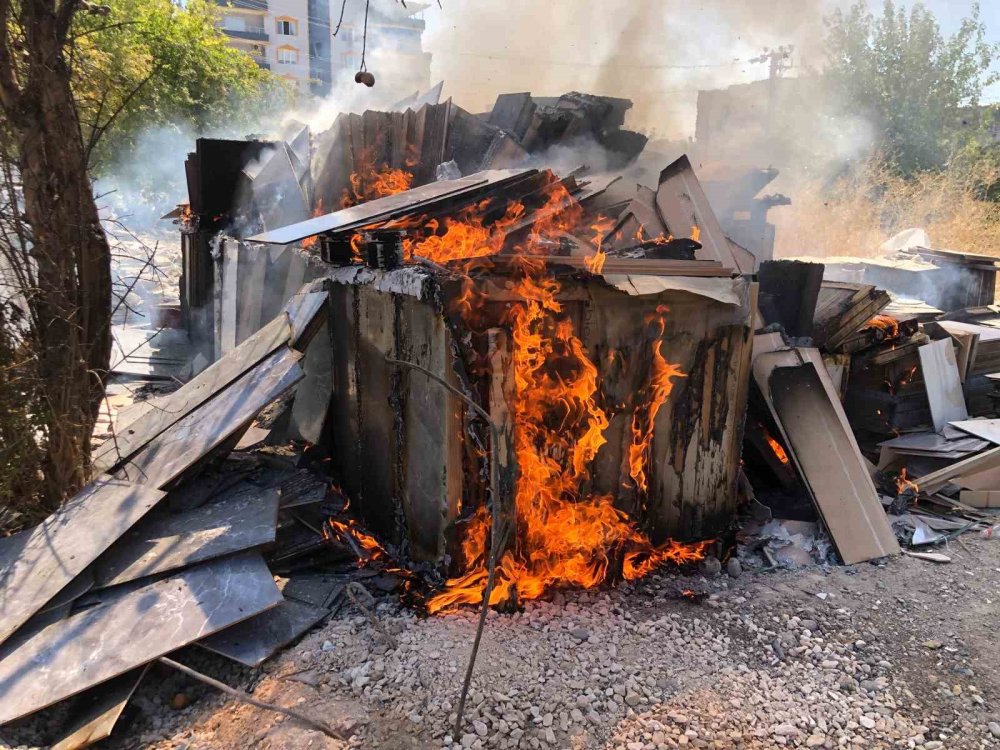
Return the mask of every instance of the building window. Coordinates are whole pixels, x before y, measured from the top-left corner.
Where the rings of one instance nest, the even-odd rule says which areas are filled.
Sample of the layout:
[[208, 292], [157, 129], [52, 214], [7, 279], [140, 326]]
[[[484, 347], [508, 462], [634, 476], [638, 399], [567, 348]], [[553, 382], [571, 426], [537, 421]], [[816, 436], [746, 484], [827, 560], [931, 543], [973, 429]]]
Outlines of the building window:
[[297, 21], [293, 19], [284, 17], [276, 19], [276, 35], [293, 36], [297, 35]]
[[284, 64], [298, 64], [299, 60], [299, 53], [296, 48], [288, 46], [278, 47], [277, 53], [278, 57], [278, 62]]

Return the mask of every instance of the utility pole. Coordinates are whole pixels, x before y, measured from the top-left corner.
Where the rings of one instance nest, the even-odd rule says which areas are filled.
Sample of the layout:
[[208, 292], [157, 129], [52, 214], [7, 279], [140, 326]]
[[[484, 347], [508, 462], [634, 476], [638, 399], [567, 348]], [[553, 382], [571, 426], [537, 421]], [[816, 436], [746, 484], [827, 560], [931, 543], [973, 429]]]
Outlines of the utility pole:
[[774, 49], [764, 48], [760, 56], [749, 60], [750, 63], [756, 63], [769, 62], [769, 85], [766, 124], [766, 135], [769, 139], [773, 131], [773, 126], [776, 103], [777, 80], [783, 77], [784, 73], [792, 68], [791, 56], [795, 45], [784, 45]]

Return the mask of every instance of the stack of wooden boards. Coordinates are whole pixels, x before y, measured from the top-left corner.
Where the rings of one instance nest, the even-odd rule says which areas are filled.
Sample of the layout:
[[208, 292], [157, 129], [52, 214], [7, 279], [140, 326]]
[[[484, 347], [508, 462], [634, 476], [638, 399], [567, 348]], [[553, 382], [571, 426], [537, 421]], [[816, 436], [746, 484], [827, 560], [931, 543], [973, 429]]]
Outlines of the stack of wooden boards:
[[327, 309], [327, 292], [306, 291], [292, 298], [277, 318], [178, 390], [160, 398], [98, 450], [94, 462], [104, 473], [40, 525], [0, 540], [0, 714], [1, 725], [86, 691], [98, 690], [100, 710], [87, 710], [60, 748], [80, 748], [107, 735], [150, 661], [195, 642], [252, 667], [321, 619], [325, 610], [283, 598], [259, 550], [274, 541], [280, 505], [287, 501], [278, 489], [240, 481], [219, 492], [196, 481], [210, 463], [227, 455], [261, 411], [295, 386], [303, 376], [299, 360]]
[[[514, 201], [525, 206], [524, 218], [506, 228], [505, 251], [515, 248], [529, 233], [536, 222], [578, 204], [587, 210], [615, 181], [610, 179], [589, 179], [572, 175], [560, 179], [548, 170], [513, 169], [484, 171], [453, 180], [442, 180], [249, 237], [247, 242], [287, 245], [321, 235], [325, 241], [349, 241], [360, 229], [401, 228], [417, 234], [425, 227], [439, 226], [442, 218], [461, 216], [471, 209], [487, 224], [500, 218]], [[667, 237], [674, 226], [684, 237], [696, 228], [701, 237], [692, 260], [625, 257], [610, 251], [603, 272], [616, 275], [729, 276], [754, 264], [726, 239], [686, 156], [664, 169], [658, 191], [653, 196], [654, 206], [637, 231], [632, 231], [633, 209], [627, 208], [608, 237], [619, 237], [624, 230], [632, 232], [632, 246], [639, 242], [636, 233], [650, 238]], [[596, 247], [583, 247], [580, 241], [567, 235], [569, 252], [544, 258], [552, 263], [581, 270], [586, 269], [585, 256], [594, 254]], [[553, 186], [564, 187], [566, 198], [553, 204]], [[502, 250], [494, 259], [501, 264], [505, 261]]]

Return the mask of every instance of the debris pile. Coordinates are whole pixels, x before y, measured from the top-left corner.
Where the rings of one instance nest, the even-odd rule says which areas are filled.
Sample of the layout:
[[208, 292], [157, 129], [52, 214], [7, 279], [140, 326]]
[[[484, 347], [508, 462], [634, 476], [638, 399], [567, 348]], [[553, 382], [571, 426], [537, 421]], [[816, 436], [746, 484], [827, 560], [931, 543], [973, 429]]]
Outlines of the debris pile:
[[[1000, 496], [1000, 308], [993, 305], [994, 264], [981, 257], [918, 248], [859, 263], [761, 260], [728, 236], [686, 156], [664, 167], [652, 185], [629, 185], [619, 172], [643, 150], [645, 137], [622, 129], [628, 101], [573, 93], [549, 100], [522, 94], [501, 95], [491, 113], [475, 116], [448, 102], [399, 111], [344, 115], [323, 135], [292, 127], [283, 141], [200, 141], [187, 161], [190, 203], [178, 209], [184, 255], [183, 320], [195, 338], [208, 343], [213, 364], [194, 366], [150, 349], [148, 335], [123, 326], [116, 330], [116, 371], [133, 377], [187, 380], [180, 389], [130, 407], [92, 459], [99, 477], [42, 525], [0, 541], [0, 724], [81, 695], [104, 710], [66, 725], [66, 749], [106, 737], [151, 662], [190, 672], [170, 655], [191, 644], [254, 668], [328, 616], [337, 602], [347, 599], [391, 653], [407, 646], [375, 616], [369, 591], [395, 592], [424, 614], [446, 613], [474, 604], [513, 613], [530, 601], [643, 578], [664, 566], [713, 571], [879, 561], [905, 552], [931, 562], [949, 561], [937, 547], [970, 530], [990, 529]], [[552, 154], [600, 147], [601, 167], [560, 173], [543, 165]], [[963, 293], [924, 295], [926, 280], [968, 283]], [[344, 733], [292, 712], [292, 718], [334, 736]], [[677, 595], [700, 602], [706, 595], [687, 589]]]

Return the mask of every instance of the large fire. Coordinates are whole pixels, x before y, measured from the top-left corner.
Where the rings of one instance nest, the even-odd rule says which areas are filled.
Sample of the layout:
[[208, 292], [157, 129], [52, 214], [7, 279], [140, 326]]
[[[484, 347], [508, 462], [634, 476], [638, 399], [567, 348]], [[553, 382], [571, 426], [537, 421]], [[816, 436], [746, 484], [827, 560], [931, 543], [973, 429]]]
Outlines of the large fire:
[[[609, 228], [602, 223], [587, 227], [582, 207], [556, 182], [524, 243], [513, 249], [515, 257], [508, 289], [519, 301], [510, 305], [503, 321], [510, 328], [514, 391], [511, 405], [517, 473], [514, 501], [516, 528], [513, 541], [499, 561], [490, 604], [534, 599], [553, 587], [593, 587], [605, 581], [618, 561], [624, 579], [637, 579], [667, 562], [679, 564], [702, 559], [709, 542], [683, 544], [671, 541], [655, 547], [608, 495], [587, 493], [590, 465], [604, 442], [610, 416], [602, 406], [598, 369], [587, 353], [559, 299], [561, 283], [536, 256], [546, 255], [562, 237], [592, 234], [588, 268], [598, 269], [603, 260], [601, 241]], [[653, 434], [657, 413], [670, 396], [674, 380], [684, 376], [679, 367], [666, 361], [661, 350], [668, 310], [661, 307], [650, 318], [645, 332], [650, 359], [647, 381], [634, 402], [628, 472], [638, 496], [643, 499], [649, 491]], [[431, 236], [409, 242], [406, 252], [438, 262], [495, 255], [509, 242], [508, 229], [524, 216], [524, 207], [514, 202], [499, 220], [486, 227], [480, 206], [454, 220], [431, 225]], [[426, 605], [431, 613], [481, 601], [487, 580], [490, 514], [481, 507], [465, 525], [462, 548], [464, 574], [452, 579]], [[486, 298], [472, 289], [470, 280], [454, 308], [469, 322]]]
[[341, 201], [341, 208], [348, 208], [364, 202], [406, 191], [412, 187], [414, 175], [408, 171], [387, 167], [377, 168], [372, 165], [349, 175], [350, 186], [344, 190]]

